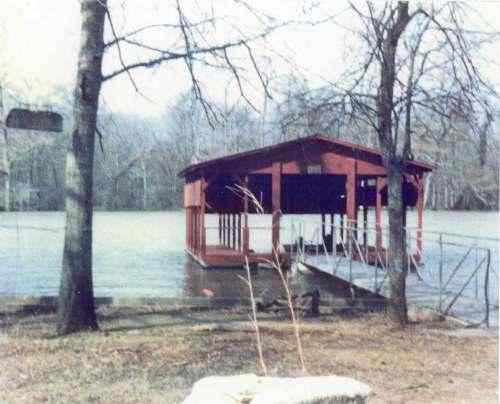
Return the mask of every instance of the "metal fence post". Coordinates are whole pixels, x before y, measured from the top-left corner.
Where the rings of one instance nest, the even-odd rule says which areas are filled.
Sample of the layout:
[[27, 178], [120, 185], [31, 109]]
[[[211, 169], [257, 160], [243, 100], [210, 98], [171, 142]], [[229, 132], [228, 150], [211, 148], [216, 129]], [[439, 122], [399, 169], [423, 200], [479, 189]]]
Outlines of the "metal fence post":
[[[478, 273], [476, 273], [475, 280], [475, 299], [478, 299], [478, 290], [479, 286]], [[476, 246], [475, 251], [475, 267], [477, 267], [478, 263], [478, 249]]]
[[485, 307], [486, 310], [485, 315], [485, 319], [486, 327], [489, 328], [489, 274], [491, 257], [491, 253], [490, 249], [487, 249], [487, 260], [485, 274]]
[[440, 233], [439, 238], [440, 257], [439, 262], [439, 311], [442, 312], [442, 296], [443, 266], [443, 250], [442, 233]]

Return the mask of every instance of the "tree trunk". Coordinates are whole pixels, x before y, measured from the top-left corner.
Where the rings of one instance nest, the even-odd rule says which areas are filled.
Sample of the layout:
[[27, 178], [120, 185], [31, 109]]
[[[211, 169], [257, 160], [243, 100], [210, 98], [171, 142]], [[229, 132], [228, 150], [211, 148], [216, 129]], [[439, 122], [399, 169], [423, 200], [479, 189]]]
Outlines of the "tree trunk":
[[8, 136], [7, 131], [4, 126], [2, 129], [1, 150], [2, 148], [2, 163], [0, 166], [0, 189], [3, 193], [2, 201], [0, 203], [0, 210], [9, 211], [10, 209], [10, 165], [8, 145]]
[[103, 51], [103, 31], [107, 0], [81, 0], [81, 14], [82, 18], [80, 48], [76, 86], [74, 96], [74, 126], [66, 160], [66, 186], [65, 195], [66, 225], [61, 280], [59, 293], [57, 330], [60, 335], [83, 330], [94, 330], [98, 328], [95, 311], [92, 278], [92, 210], [93, 166], [96, 122], [102, 75], [101, 71]]
[[142, 195], [142, 208], [145, 212], [147, 209], [147, 199], [148, 191], [147, 186], [148, 188], [147, 178], [147, 174], [145, 160], [144, 158], [141, 159], [142, 179], [142, 186], [143, 190]]
[[0, 211], [10, 211], [10, 165], [9, 152], [8, 133], [5, 124], [5, 119], [3, 99], [3, 89], [0, 85], [0, 128], [2, 137], [0, 140], [0, 145], [2, 162], [0, 164]]
[[390, 284], [390, 299], [389, 312], [394, 322], [403, 326], [407, 323], [406, 280], [407, 271], [406, 250], [406, 238], [405, 234], [406, 220], [406, 210], [403, 199], [403, 181], [404, 165], [399, 161], [393, 159], [386, 164], [388, 195], [389, 242], [388, 261], [388, 268]]
[[[398, 144], [397, 137], [393, 132], [394, 88], [396, 73], [396, 54], [398, 42], [410, 19], [408, 12], [408, 2], [399, 1], [396, 21], [387, 31], [386, 35], [382, 40], [383, 59], [381, 64], [379, 89], [377, 102], [378, 130], [379, 143], [384, 152], [384, 166], [386, 170], [388, 194], [389, 239], [388, 268], [390, 284], [390, 314], [395, 323], [404, 326], [407, 322], [407, 312], [405, 288], [406, 284], [405, 236], [404, 231], [406, 215], [402, 192], [405, 154], [409, 154], [412, 150], [403, 150], [403, 156], [398, 156]], [[405, 149], [411, 148], [411, 144], [408, 138]], [[410, 135], [409, 127], [407, 128], [408, 136]]]

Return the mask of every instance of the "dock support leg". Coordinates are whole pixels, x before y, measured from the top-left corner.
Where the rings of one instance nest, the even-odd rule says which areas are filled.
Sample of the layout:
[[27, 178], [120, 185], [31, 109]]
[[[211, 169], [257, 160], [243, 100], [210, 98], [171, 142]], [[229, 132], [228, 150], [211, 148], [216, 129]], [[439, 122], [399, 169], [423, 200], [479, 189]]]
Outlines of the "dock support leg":
[[345, 243], [344, 232], [344, 214], [342, 213], [339, 214], [340, 220], [340, 240], [343, 242], [341, 243]]
[[330, 214], [330, 224], [331, 244], [331, 248], [332, 254], [336, 254], [337, 237], [335, 228], [334, 223], [334, 213]]
[[365, 262], [368, 262], [368, 239], [367, 235], [368, 219], [368, 206], [364, 205], [363, 206], [363, 243], [365, 258]]
[[[243, 239], [243, 252], [246, 257], [248, 256], [249, 252], [249, 235], [248, 218], [248, 214], [249, 202], [247, 193], [245, 191], [244, 196], [244, 216]], [[245, 176], [243, 181], [245, 189], [249, 190], [248, 189], [248, 176]]]
[[200, 255], [203, 260], [206, 254], [206, 232], [205, 223], [206, 201], [206, 196], [207, 180], [204, 178], [202, 178], [201, 189], [201, 196], [200, 219]]
[[356, 191], [356, 176], [354, 171], [348, 173], [346, 183], [346, 200], [347, 228], [348, 230], [346, 235], [347, 239], [346, 245], [348, 249], [351, 256], [353, 252], [353, 244], [352, 240], [357, 237], [357, 214]]
[[417, 256], [417, 263], [421, 261], [422, 256], [423, 244], [422, 236], [423, 222], [423, 211], [424, 205], [423, 207], [424, 182], [424, 178], [420, 177], [418, 181], [418, 188], [417, 211], [417, 232], [416, 236]]
[[[322, 245], [323, 247], [326, 237], [326, 215], [322, 213], [321, 216], [321, 220], [322, 236], [322, 240], [320, 244], [320, 247], [323, 248]], [[326, 251], [322, 252], [325, 253], [326, 253]]]
[[272, 241], [273, 255], [275, 251], [278, 254], [278, 250], [280, 241], [280, 227], [281, 205], [281, 163], [277, 162], [278, 163], [273, 163], [272, 170]]
[[233, 217], [232, 224], [232, 248], [235, 249], [236, 249], [236, 214], [232, 214], [232, 219]]
[[222, 245], [225, 246], [226, 246], [226, 217], [224, 213], [222, 215], [222, 226], [221, 230], [222, 234]]
[[226, 245], [229, 249], [231, 246], [231, 239], [230, 234], [231, 230], [231, 226], [230, 213], [226, 214]]
[[241, 251], [242, 249], [242, 238], [241, 217], [241, 213], [238, 213], [237, 218], [238, 223], [237, 224], [237, 234], [238, 232], [237, 241], [237, 247], [238, 251]]
[[221, 215], [222, 214], [218, 213], [218, 229], [219, 245], [222, 243], [222, 222]]
[[384, 185], [382, 177], [377, 177], [376, 184], [376, 211], [375, 216], [376, 222], [375, 226], [376, 232], [376, 250], [382, 258], [382, 228], [381, 224], [382, 216], [382, 190]]

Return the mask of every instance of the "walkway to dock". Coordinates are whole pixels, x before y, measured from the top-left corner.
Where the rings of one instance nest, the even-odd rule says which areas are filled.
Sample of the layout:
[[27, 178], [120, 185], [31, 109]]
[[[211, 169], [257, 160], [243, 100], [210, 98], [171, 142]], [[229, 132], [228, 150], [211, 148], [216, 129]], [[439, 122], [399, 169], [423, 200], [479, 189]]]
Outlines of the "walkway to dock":
[[[486, 311], [485, 302], [480, 297], [476, 298], [468, 293], [459, 294], [460, 290], [448, 290], [434, 286], [431, 280], [414, 273], [409, 273], [407, 279], [407, 287], [406, 291], [408, 303], [419, 307], [426, 308], [455, 317], [469, 324], [480, 324], [485, 325], [485, 317]], [[373, 266], [342, 256], [314, 255], [306, 255], [299, 260], [304, 265], [349, 282], [358, 287], [381, 295], [389, 298], [389, 283], [387, 271], [381, 268]], [[498, 306], [495, 306], [495, 302], [491, 302], [489, 316], [489, 327], [498, 327]]]

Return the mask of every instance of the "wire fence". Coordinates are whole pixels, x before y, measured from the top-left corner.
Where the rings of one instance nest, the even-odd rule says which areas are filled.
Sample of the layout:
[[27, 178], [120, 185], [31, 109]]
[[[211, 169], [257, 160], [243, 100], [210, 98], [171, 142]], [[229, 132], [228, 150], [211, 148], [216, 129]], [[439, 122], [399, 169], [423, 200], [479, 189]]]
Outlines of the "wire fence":
[[[451, 315], [472, 323], [498, 326], [498, 293], [499, 239], [475, 237], [443, 232], [420, 232], [415, 228], [405, 228], [407, 250], [405, 258], [409, 270], [406, 293], [409, 301], [437, 311], [444, 315]], [[388, 250], [387, 248], [389, 236], [386, 228], [359, 228], [351, 223], [342, 226], [336, 225], [326, 229], [299, 221], [291, 224], [295, 239], [297, 260], [313, 266], [370, 291], [389, 296]], [[334, 248], [330, 248], [324, 240], [333, 241]]]

